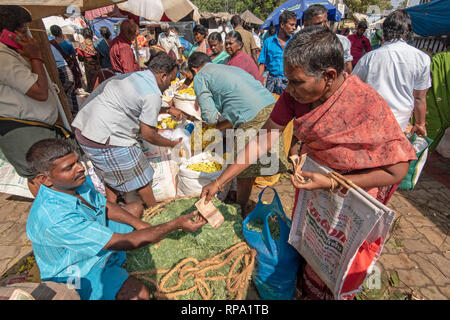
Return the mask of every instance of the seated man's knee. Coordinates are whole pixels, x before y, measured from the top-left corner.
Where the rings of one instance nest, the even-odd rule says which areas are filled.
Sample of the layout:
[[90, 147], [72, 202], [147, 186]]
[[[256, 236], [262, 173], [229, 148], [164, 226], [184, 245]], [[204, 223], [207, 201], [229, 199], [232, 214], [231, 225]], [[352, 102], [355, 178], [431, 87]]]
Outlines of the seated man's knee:
[[144, 210], [144, 206], [139, 202], [133, 202], [126, 205], [125, 208], [127, 211], [136, 217], [140, 219], [142, 217]]

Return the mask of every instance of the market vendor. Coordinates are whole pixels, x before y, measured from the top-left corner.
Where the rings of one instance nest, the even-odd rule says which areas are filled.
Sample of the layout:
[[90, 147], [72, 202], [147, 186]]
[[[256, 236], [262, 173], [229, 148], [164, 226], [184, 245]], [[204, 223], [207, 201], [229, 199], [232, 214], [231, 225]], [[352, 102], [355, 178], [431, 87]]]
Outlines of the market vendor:
[[75, 132], [76, 138], [89, 160], [91, 160], [97, 173], [104, 181], [108, 201], [115, 203], [119, 192], [128, 192], [136, 190], [145, 205], [151, 208], [156, 202], [151, 185], [154, 172], [142, 150], [138, 141], [139, 137], [154, 145], [172, 147], [179, 143], [181, 139], [171, 141], [157, 134], [157, 118], [160, 111], [171, 113], [171, 108], [161, 108], [162, 100], [162, 94], [170, 85], [177, 75], [178, 67], [176, 61], [164, 53], [160, 53], [149, 60], [146, 64], [150, 70], [117, 75], [109, 79], [96, 88], [86, 101], [71, 125], [76, 128]]
[[131, 203], [122, 207], [105, 199], [94, 187], [89, 177], [85, 176], [85, 168], [79, 161], [79, 157], [72, 145], [62, 139], [45, 139], [34, 144], [26, 154], [27, 163], [34, 176], [35, 183], [41, 186], [29, 213], [26, 231], [31, 243], [42, 280], [66, 283], [75, 287], [81, 299], [100, 300], [108, 300], [149, 299], [149, 291], [140, 281], [129, 275], [122, 266], [126, 259], [126, 251], [136, 249], [161, 240], [168, 234], [179, 229], [193, 233], [207, 222], [194, 212], [180, 216], [168, 222], [154, 226], [142, 221], [143, 206], [137, 203]]
[[[201, 111], [202, 120], [209, 125], [217, 123], [216, 129], [220, 130], [232, 128], [243, 138], [249, 138], [259, 130], [268, 118], [275, 104], [275, 98], [262, 84], [246, 71], [237, 67], [211, 63], [210, 58], [204, 53], [195, 53], [188, 59], [189, 67], [194, 75], [194, 88]], [[256, 177], [273, 175], [279, 172], [286, 172], [289, 166], [284, 153], [284, 143], [281, 137], [279, 150], [272, 150], [276, 160], [282, 160], [276, 165], [272, 164], [274, 170], [269, 169], [270, 165], [266, 166], [259, 162], [238, 175], [237, 203], [241, 206], [243, 217], [247, 215], [247, 203]], [[235, 135], [234, 150], [239, 146]], [[219, 113], [225, 120], [218, 122]]]
[[[416, 159], [414, 150], [399, 126], [386, 101], [371, 87], [365, 84], [355, 76], [351, 76], [344, 72], [343, 48], [337, 36], [328, 27], [307, 27], [295, 35], [286, 46], [283, 58], [284, 62], [284, 72], [289, 82], [286, 89], [278, 100], [263, 128], [270, 130], [265, 136], [261, 135], [250, 142], [242, 153], [238, 155], [237, 164], [229, 165], [218, 179], [203, 188], [202, 195], [209, 201], [220, 188], [242, 172], [271, 146], [271, 142], [277, 139], [287, 124], [294, 118], [295, 135], [302, 144], [301, 154], [306, 153], [311, 159], [342, 174], [382, 203], [386, 204], [408, 171], [410, 160]], [[310, 267], [306, 265], [303, 275], [306, 295], [311, 299], [332, 299], [332, 293]], [[331, 189], [333, 184], [329, 177], [318, 173], [302, 172], [302, 176], [311, 180], [301, 185], [291, 176], [294, 186], [298, 189]], [[259, 142], [267, 140], [266, 147]], [[251, 149], [259, 152], [250, 153]], [[250, 159], [247, 163], [244, 156]]]

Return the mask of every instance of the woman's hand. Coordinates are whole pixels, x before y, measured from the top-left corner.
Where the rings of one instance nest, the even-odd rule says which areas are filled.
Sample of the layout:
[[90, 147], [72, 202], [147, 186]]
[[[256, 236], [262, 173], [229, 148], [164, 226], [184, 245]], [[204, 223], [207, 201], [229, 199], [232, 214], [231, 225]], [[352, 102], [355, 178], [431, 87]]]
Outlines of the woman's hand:
[[322, 189], [326, 189], [331, 188], [331, 179], [324, 175], [319, 173], [315, 173], [304, 171], [299, 171], [300, 175], [304, 177], [308, 181], [305, 183], [300, 183], [295, 179], [294, 175], [291, 175], [291, 180], [295, 188], [309, 190]]
[[217, 185], [216, 181], [214, 181], [209, 184], [203, 187], [202, 190], [200, 198], [206, 197], [205, 202], [206, 203], [208, 203], [214, 196], [219, 190]]
[[426, 125], [425, 123], [421, 124], [416, 122], [411, 131], [412, 135], [413, 134], [415, 133], [420, 136], [427, 136], [427, 131], [425, 125]]
[[171, 106], [168, 110], [168, 113], [177, 120], [180, 121], [184, 118], [184, 114], [179, 110], [174, 107]]

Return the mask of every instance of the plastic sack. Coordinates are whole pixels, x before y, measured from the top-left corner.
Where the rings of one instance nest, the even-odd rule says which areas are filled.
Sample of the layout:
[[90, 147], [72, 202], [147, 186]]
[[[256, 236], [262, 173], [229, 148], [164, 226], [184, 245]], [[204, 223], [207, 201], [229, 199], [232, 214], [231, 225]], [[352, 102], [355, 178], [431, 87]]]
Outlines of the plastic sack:
[[436, 151], [441, 155], [446, 158], [450, 158], [450, 128], [447, 128], [437, 147], [436, 146]]
[[[387, 235], [392, 224], [395, 212], [358, 187], [359, 188], [342, 189], [334, 193], [321, 189], [307, 191], [303, 189], [299, 191], [295, 212], [289, 237], [289, 243], [294, 246], [312, 269], [331, 291], [336, 299], [341, 299], [345, 296], [359, 292], [364, 279], [371, 273], [373, 267], [382, 251]], [[332, 170], [307, 158], [303, 167], [304, 171], [321, 173], [325, 175]]]
[[[221, 175], [225, 167], [225, 161], [220, 157], [212, 155], [206, 152], [204, 152], [184, 161], [180, 166], [177, 178], [177, 196], [189, 196], [200, 195], [203, 187], [212, 182]], [[203, 162], [208, 160], [222, 164], [222, 170], [213, 172], [199, 172], [186, 168], [191, 164]], [[231, 183], [228, 183], [223, 186], [223, 192], [219, 191], [217, 195], [220, 201], [224, 201], [228, 193]]]
[[[259, 195], [259, 200], [255, 208], [247, 217], [243, 222], [243, 234], [248, 244], [258, 252], [257, 257], [257, 263], [253, 279], [261, 299], [270, 300], [292, 300], [295, 294], [297, 273], [300, 262], [300, 258], [295, 248], [288, 243], [288, 239], [291, 225], [291, 221], [286, 217], [279, 198], [276, 191], [270, 187], [266, 187]], [[271, 234], [269, 227], [271, 216], [277, 217], [279, 228], [279, 235], [278, 239], [274, 239]], [[264, 204], [261, 199], [263, 192], [269, 188], [275, 192], [272, 204]], [[249, 229], [251, 223], [259, 220], [263, 222], [261, 232]]]
[[176, 176], [178, 172], [178, 166], [176, 161], [172, 160], [170, 154], [170, 148], [155, 146], [145, 141], [141, 141], [143, 151], [154, 171], [152, 182], [152, 188], [156, 201], [163, 201], [175, 197], [177, 192], [176, 183]]
[[425, 136], [420, 137], [414, 134], [409, 139], [416, 153], [418, 159], [410, 162], [408, 172], [407, 174], [400, 184], [398, 189], [407, 190], [413, 190], [413, 189], [417, 182], [424, 166], [426, 162], [428, 151], [429, 146], [432, 144], [433, 140]]

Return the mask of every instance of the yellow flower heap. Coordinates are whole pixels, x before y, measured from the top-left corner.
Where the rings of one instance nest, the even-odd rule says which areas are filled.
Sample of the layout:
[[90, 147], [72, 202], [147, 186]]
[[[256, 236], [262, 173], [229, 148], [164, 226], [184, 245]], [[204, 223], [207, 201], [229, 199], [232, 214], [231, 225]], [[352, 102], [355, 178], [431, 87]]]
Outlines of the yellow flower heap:
[[222, 165], [214, 161], [212, 161], [208, 160], [204, 162], [191, 164], [187, 166], [187, 168], [194, 171], [201, 172], [209, 173], [218, 171], [222, 170]]
[[[160, 122], [159, 120], [158, 123], [157, 128], [161, 129], [175, 129], [178, 124], [178, 122], [172, 119], [174, 118], [170, 117], [165, 117], [167, 118], [163, 118]], [[165, 124], [165, 128], [164, 128], [163, 124]]]
[[192, 87], [188, 87], [188, 88], [177, 91], [178, 94], [187, 94], [193, 96], [195, 96], [195, 92], [193, 88]]

